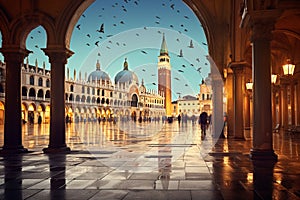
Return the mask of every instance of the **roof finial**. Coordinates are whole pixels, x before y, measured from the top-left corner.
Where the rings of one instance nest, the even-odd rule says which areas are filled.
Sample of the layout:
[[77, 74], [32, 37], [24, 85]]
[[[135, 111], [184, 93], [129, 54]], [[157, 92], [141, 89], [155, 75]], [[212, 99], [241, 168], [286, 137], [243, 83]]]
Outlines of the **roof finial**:
[[99, 72], [100, 68], [100, 64], [98, 59], [96, 65], [96, 70], [98, 70]]
[[125, 58], [124, 65], [124, 70], [128, 70], [128, 65], [127, 58]]

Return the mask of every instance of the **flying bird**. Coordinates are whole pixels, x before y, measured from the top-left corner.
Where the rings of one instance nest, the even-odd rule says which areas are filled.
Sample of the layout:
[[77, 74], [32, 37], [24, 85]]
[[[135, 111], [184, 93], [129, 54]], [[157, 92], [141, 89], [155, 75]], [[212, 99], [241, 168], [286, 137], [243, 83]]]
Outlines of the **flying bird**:
[[208, 45], [206, 43], [202, 42], [203, 45]]
[[185, 71], [182, 70], [178, 70], [178, 72], [182, 72], [181, 73]]
[[145, 72], [147, 70], [143, 69], [141, 70]]
[[195, 61], [200, 62], [200, 59], [198, 58], [195, 59], [197, 60]]
[[194, 48], [193, 43], [192, 39], [191, 41], [190, 39], [190, 45], [187, 47], [192, 48]]
[[179, 78], [175, 77], [174, 79], [179, 81]]
[[35, 45], [36, 48], [39, 48], [38, 45]]
[[90, 34], [85, 35], [90, 38], [91, 37]]
[[88, 43], [85, 44], [88, 46], [90, 46], [90, 44]]
[[147, 52], [143, 50], [141, 52], [145, 54], [147, 54]]
[[160, 19], [160, 17], [158, 16], [155, 17], [158, 19]]
[[80, 30], [80, 28], [81, 24], [79, 24], [75, 27], [79, 30]]
[[186, 67], [184, 64], [181, 66], [185, 68]]
[[83, 13], [82, 16], [83, 17], [85, 18], [86, 17]]
[[170, 7], [174, 10], [175, 3], [174, 5], [173, 3]]
[[102, 23], [99, 29], [98, 31], [97, 29], [97, 32], [102, 33], [104, 33], [104, 23]]
[[121, 24], [125, 24], [124, 21], [120, 21]]
[[171, 24], [170, 27], [173, 28], [175, 27]]
[[156, 85], [156, 83], [151, 83], [154, 85]]
[[98, 48], [98, 45], [99, 41], [97, 41], [96, 40], [95, 44]]
[[101, 56], [100, 52], [99, 54], [98, 52], [98, 56]]
[[189, 19], [189, 17], [185, 15], [184, 18]]
[[33, 36], [29, 37], [32, 39], [33, 39]]

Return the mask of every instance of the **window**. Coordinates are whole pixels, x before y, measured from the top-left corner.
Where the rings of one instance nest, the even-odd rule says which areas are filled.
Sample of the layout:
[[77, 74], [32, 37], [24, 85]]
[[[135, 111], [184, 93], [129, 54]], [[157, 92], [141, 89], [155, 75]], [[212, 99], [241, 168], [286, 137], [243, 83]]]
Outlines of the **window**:
[[113, 92], [110, 92], [110, 97], [113, 97]]
[[72, 85], [70, 85], [70, 91], [73, 92], [74, 92], [74, 86]]
[[87, 94], [90, 94], [90, 89], [91, 88], [87, 87]]
[[205, 94], [202, 94], [202, 100], [205, 100]]
[[102, 90], [102, 96], [105, 96], [105, 90]]
[[38, 80], [38, 86], [43, 86], [43, 79], [40, 77]]
[[85, 93], [85, 88], [86, 87], [82, 86], [82, 93]]
[[50, 80], [48, 78], [46, 81], [46, 87], [50, 87]]
[[30, 77], [30, 85], [34, 85], [34, 76], [32, 74]]

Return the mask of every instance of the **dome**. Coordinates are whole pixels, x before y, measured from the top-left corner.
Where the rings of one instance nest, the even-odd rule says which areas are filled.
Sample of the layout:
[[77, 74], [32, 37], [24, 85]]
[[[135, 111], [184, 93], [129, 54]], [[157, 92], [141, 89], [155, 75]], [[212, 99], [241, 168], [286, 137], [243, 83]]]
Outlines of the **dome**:
[[109, 75], [105, 72], [100, 69], [100, 65], [99, 61], [97, 61], [96, 68], [96, 70], [90, 73], [90, 75], [88, 77], [88, 81], [91, 82], [96, 81], [97, 79], [97, 81], [101, 80], [110, 81]]
[[118, 83], [124, 83], [129, 82], [130, 85], [132, 82], [136, 82], [134, 83], [138, 84], [138, 79], [137, 75], [133, 72], [129, 70], [128, 69], [128, 64], [126, 60], [126, 58], [124, 64], [124, 69], [122, 71], [118, 72], [116, 76], [115, 77], [115, 81], [116, 85]]

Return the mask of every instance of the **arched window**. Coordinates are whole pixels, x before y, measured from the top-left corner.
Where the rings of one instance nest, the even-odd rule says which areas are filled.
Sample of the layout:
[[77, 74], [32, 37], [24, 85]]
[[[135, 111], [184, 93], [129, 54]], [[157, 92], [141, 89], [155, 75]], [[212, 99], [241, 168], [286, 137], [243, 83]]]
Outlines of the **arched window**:
[[40, 77], [38, 80], [38, 86], [43, 86], [43, 79]]
[[50, 80], [48, 78], [46, 81], [46, 87], [50, 87]]
[[109, 105], [109, 99], [106, 99], [105, 103], [108, 105]]
[[27, 94], [27, 88], [23, 86], [22, 89], [22, 96], [25, 96], [26, 98]]
[[97, 90], [97, 95], [100, 96], [100, 89]]
[[95, 95], [95, 88], [92, 88], [92, 95]]
[[32, 74], [30, 77], [30, 85], [34, 85], [34, 76]]
[[37, 97], [42, 98], [43, 98], [44, 94], [43, 90], [41, 89], [39, 90], [38, 91]]
[[137, 107], [138, 99], [137, 95], [135, 94], [132, 95], [131, 107]]
[[97, 98], [97, 104], [100, 104], [100, 98]]
[[110, 97], [113, 97], [113, 92], [110, 92]]
[[105, 103], [105, 99], [103, 97], [101, 100], [101, 104], [104, 104]]
[[50, 98], [50, 92], [51, 91], [47, 90], [45, 96], [45, 98]]
[[73, 92], [74, 92], [74, 86], [72, 85], [70, 85], [70, 91]]
[[103, 88], [102, 92], [102, 96], [105, 96], [105, 90]]
[[82, 93], [85, 93], [85, 88], [86, 87], [82, 86]]
[[69, 99], [69, 101], [73, 101], [74, 99], [74, 98], [73, 94], [70, 94]]
[[80, 102], [80, 97], [81, 96], [77, 95], [75, 100], [76, 102]]
[[87, 87], [87, 94], [90, 94], [90, 89], [91, 88]]
[[29, 97], [35, 97], [36, 93], [34, 88], [30, 88], [29, 93]]

